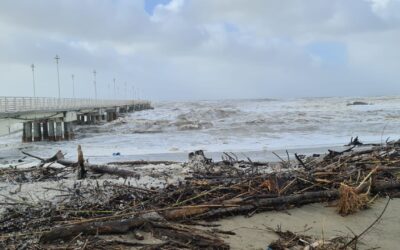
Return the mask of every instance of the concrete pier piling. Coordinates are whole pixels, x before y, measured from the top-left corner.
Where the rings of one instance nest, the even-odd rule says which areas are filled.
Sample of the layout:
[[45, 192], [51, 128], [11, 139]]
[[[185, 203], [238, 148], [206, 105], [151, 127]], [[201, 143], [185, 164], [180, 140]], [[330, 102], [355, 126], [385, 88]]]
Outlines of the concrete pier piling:
[[25, 127], [25, 123], [23, 123], [23, 128], [22, 133], [23, 131], [22, 138], [22, 142], [27, 142], [26, 134]]
[[42, 139], [41, 127], [41, 123], [36, 121], [34, 122], [33, 123], [33, 141], [38, 142], [36, 141], [41, 141]]
[[50, 120], [49, 122], [48, 120], [48, 140], [50, 141], [54, 141], [55, 139], [55, 134], [54, 121]]
[[61, 121], [57, 121], [56, 123], [55, 140], [58, 141], [62, 140], [63, 138], [62, 122]]
[[86, 124], [91, 124], [91, 117], [88, 113], [86, 116]]
[[32, 122], [26, 122], [24, 123], [23, 124], [23, 139], [22, 137], [23, 142], [32, 142]]
[[108, 113], [109, 117], [108, 121], [110, 122], [114, 120], [114, 112], [110, 112]]
[[70, 124], [68, 128], [69, 128], [69, 140], [75, 139], [73, 138], [75, 137], [74, 130], [74, 124], [73, 122], [69, 122]]
[[69, 135], [70, 137], [69, 132], [69, 124], [70, 126], [69, 122], [64, 122], [64, 138], [65, 140], [69, 140]]
[[48, 123], [49, 122], [45, 121], [42, 123], [43, 135], [43, 140], [49, 140], [49, 136]]
[[73, 123], [71, 122], [64, 122], [64, 138], [65, 140], [69, 140], [73, 139], [74, 136], [73, 131]]

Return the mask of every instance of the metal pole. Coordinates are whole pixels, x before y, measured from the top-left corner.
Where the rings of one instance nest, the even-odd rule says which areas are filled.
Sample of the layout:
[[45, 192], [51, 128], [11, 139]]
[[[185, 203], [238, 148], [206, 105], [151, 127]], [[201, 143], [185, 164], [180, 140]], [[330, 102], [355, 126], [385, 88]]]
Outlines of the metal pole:
[[116, 80], [117, 79], [113, 78], [114, 86], [114, 100], [116, 100]]
[[96, 72], [97, 74], [96, 70], [93, 71], [94, 77], [94, 84], [95, 96], [95, 100], [97, 100], [97, 91], [96, 76]]
[[133, 107], [135, 110], [135, 86], [132, 86], [132, 101]]
[[35, 79], [35, 74], [34, 72], [35, 66], [33, 63], [31, 66], [32, 70], [33, 84], [33, 95], [36, 100], [36, 94]]
[[33, 84], [33, 88], [34, 104], [34, 108], [36, 111], [37, 107], [36, 91], [35, 80], [35, 72], [34, 74], [35, 65], [33, 64], [31, 65], [32, 71], [32, 76]]
[[75, 87], [74, 74], [71, 75], [72, 81], [72, 85], [73, 95], [74, 100], [75, 98]]
[[129, 95], [127, 87], [127, 82], [124, 82], [124, 84], [125, 90], [124, 88], [125, 94], [125, 98], [128, 99], [129, 99]]
[[58, 85], [58, 97], [60, 100], [61, 96], [60, 85], [59, 68], [59, 62], [60, 58], [57, 54], [55, 57], [57, 68]]

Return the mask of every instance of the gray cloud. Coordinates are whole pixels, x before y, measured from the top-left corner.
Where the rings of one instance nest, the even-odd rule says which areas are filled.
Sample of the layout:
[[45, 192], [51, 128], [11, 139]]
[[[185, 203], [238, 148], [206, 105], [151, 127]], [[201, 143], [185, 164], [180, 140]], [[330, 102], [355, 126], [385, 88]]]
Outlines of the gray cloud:
[[[55, 96], [57, 92], [55, 85], [55, 64], [53, 59], [56, 53], [61, 56], [61, 74], [64, 96], [71, 96], [71, 74], [74, 73], [79, 84], [80, 97], [89, 96], [93, 93], [92, 70], [97, 69], [101, 96], [113, 98], [112, 79], [116, 76], [120, 89], [120, 95], [127, 96], [123, 82], [133, 85], [147, 97], [158, 99], [188, 99], [310, 96], [396, 94], [400, 92], [399, 78], [400, 8], [400, 0], [339, 0], [325, 1], [315, 0], [275, 1], [256, 0], [252, 1], [238, 0], [173, 0], [169, 4], [156, 6], [153, 16], [145, 13], [143, 1], [119, 0], [63, 0], [55, 1], [47, 0], [27, 1], [2, 0], [0, 4], [0, 82], [3, 95], [31, 95], [31, 72], [29, 66], [33, 61], [37, 66], [38, 92], [44, 96]], [[332, 53], [340, 54], [340, 60], [336, 60]]]

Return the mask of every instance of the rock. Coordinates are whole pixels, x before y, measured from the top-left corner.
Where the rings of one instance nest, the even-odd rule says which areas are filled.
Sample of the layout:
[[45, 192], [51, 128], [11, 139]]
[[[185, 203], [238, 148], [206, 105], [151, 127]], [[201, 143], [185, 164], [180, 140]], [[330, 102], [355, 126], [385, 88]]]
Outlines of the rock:
[[346, 106], [357, 105], [370, 105], [368, 103], [360, 101], [355, 101], [351, 103], [346, 104], [348, 105]]

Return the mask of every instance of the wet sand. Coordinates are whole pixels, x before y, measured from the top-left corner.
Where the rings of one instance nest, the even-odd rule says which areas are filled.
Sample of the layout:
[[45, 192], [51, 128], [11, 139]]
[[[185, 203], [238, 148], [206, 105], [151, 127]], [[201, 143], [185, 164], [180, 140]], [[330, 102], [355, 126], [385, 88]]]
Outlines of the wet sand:
[[[53, 146], [47, 145], [43, 142], [36, 144], [24, 144], [23, 147], [14, 148], [0, 147], [0, 167], [7, 167], [10, 165], [17, 165], [36, 162], [36, 160], [25, 157], [20, 151], [22, 150], [44, 158], [53, 156], [58, 149], [62, 149], [63, 153], [66, 153], [66, 158], [69, 160], [76, 160], [76, 146], [75, 144], [70, 148], [59, 145]], [[287, 153], [289, 153], [290, 158], [294, 158], [294, 153], [306, 155], [321, 154], [327, 153], [329, 149], [337, 151], [341, 151], [347, 149], [348, 147], [336, 145], [329, 145], [331, 146], [308, 147], [304, 147], [288, 149], [282, 149], [251, 151], [239, 152], [231, 151], [240, 159], [245, 159], [249, 158], [253, 161], [276, 162], [281, 160], [274, 154], [276, 154], [286, 160], [287, 158]], [[187, 162], [189, 152], [180, 152], [158, 153], [146, 154], [130, 154], [125, 152], [121, 152], [117, 149], [113, 149], [113, 152], [119, 152], [122, 154], [118, 156], [112, 156], [112, 153], [101, 155], [91, 155], [91, 150], [87, 147], [83, 146], [85, 157], [89, 159], [91, 163], [100, 164], [118, 161], [133, 161], [137, 160], [152, 161], [168, 161]], [[217, 152], [204, 150], [207, 157], [211, 158], [215, 161], [220, 161], [224, 154], [220, 151]], [[18, 162], [19, 159], [24, 159], [23, 163]]]
[[[218, 229], [235, 231], [236, 235], [224, 239], [231, 245], [232, 249], [264, 250], [272, 242], [279, 237], [268, 229], [268, 227], [275, 229], [280, 225], [283, 231], [290, 230], [290, 231], [313, 236], [322, 239], [328, 239], [338, 236], [353, 236], [348, 227], [356, 234], [360, 233], [370, 225], [379, 215], [382, 211], [386, 203], [386, 199], [378, 199], [369, 209], [361, 211], [355, 214], [344, 217], [336, 213], [335, 207], [327, 207], [327, 204], [312, 204], [284, 211], [275, 211], [259, 213], [249, 218], [242, 216], [232, 217], [215, 222], [222, 225]], [[400, 199], [392, 199], [385, 213], [380, 221], [360, 240], [358, 245], [359, 249], [370, 249], [379, 247], [379, 249], [400, 249]], [[312, 228], [306, 232], [304, 232], [307, 228]]]

